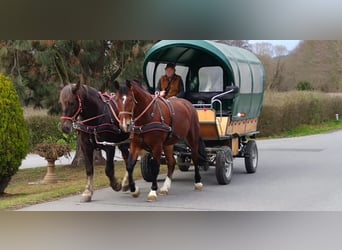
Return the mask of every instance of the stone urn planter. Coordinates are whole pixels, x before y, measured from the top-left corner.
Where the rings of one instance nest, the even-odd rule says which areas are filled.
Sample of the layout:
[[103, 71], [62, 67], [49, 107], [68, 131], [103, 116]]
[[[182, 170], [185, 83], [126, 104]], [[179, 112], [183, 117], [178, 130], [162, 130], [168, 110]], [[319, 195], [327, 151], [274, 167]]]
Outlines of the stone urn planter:
[[52, 184], [57, 183], [58, 179], [55, 170], [55, 161], [59, 158], [63, 156], [69, 157], [70, 156], [70, 152], [71, 150], [69, 146], [65, 144], [61, 144], [49, 142], [45, 143], [38, 144], [33, 151], [42, 157], [45, 158], [48, 163], [47, 168], [47, 172], [42, 182], [44, 184]]

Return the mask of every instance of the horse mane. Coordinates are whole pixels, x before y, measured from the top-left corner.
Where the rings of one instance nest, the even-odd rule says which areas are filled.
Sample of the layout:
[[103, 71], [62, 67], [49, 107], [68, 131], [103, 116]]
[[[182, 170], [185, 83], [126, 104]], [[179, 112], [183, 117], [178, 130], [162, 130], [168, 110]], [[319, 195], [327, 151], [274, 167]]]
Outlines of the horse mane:
[[[60, 95], [59, 102], [62, 103], [63, 103], [67, 100], [72, 96], [74, 95], [73, 88], [77, 85], [74, 83], [72, 83], [67, 85], [61, 90]], [[98, 93], [98, 91], [96, 89], [86, 85], [81, 85], [79, 91], [80, 89], [80, 94], [84, 97], [88, 97], [90, 93]]]
[[65, 103], [65, 101], [73, 95], [73, 87], [77, 85], [75, 84], [69, 84], [65, 86], [64, 86], [60, 93], [60, 96], [59, 101], [61, 104]]
[[151, 93], [149, 93], [149, 91], [143, 86], [141, 82], [135, 79], [131, 80], [130, 81], [131, 85], [138, 88], [144, 92], [149, 95], [151, 95]]

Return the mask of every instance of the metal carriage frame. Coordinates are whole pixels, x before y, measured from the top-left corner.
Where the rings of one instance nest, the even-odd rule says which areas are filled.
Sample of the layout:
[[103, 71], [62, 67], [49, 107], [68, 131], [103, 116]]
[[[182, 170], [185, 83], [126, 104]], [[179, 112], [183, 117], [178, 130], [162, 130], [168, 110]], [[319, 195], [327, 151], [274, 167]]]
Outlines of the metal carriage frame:
[[[218, 184], [229, 184], [232, 178], [234, 157], [244, 157], [246, 173], [255, 173], [258, 165], [258, 151], [255, 139], [259, 131], [257, 130], [258, 120], [262, 109], [263, 97], [265, 86], [265, 74], [263, 65], [254, 54], [247, 50], [212, 41], [196, 40], [163, 40], [154, 45], [147, 53], [143, 67], [145, 81], [151, 93], [155, 91], [157, 83], [166, 64], [172, 61], [176, 66], [176, 73], [181, 75], [185, 86], [185, 98], [192, 102], [197, 111], [200, 123], [200, 133], [205, 143], [208, 156], [208, 164], [202, 167], [205, 171], [211, 166], [215, 166]], [[184, 144], [176, 144], [175, 149], [178, 165], [181, 171], [187, 171], [191, 163], [191, 150]], [[148, 154], [141, 161], [142, 174], [145, 180], [150, 181], [149, 165], [152, 156]]]

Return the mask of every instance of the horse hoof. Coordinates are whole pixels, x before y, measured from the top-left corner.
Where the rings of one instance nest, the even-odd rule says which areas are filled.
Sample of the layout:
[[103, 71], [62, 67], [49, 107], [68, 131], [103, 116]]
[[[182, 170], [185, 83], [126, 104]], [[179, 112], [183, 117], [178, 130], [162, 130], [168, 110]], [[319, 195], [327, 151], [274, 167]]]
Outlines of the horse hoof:
[[131, 194], [133, 198], [135, 198], [139, 197], [140, 193], [140, 191], [138, 187], [137, 186], [135, 192], [132, 192]]
[[80, 201], [82, 203], [84, 203], [91, 202], [92, 196], [90, 195], [82, 195]]
[[157, 200], [157, 195], [156, 191], [152, 190], [151, 190], [148, 196], [147, 201], [149, 202], [153, 202]]
[[200, 183], [195, 183], [195, 191], [202, 191], [203, 187], [203, 184], [199, 182]]
[[122, 191], [125, 192], [129, 191], [129, 186], [122, 186]]
[[112, 186], [112, 189], [117, 192], [121, 190], [122, 189], [122, 185], [120, 183], [116, 183], [116, 184]]
[[164, 196], [168, 195], [168, 190], [163, 190], [161, 189], [159, 193], [160, 195]]

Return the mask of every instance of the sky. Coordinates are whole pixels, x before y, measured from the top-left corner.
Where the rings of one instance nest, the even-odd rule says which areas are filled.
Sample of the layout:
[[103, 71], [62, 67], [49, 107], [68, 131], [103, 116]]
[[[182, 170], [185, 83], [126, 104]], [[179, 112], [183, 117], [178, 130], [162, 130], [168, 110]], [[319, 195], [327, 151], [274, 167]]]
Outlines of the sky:
[[249, 40], [249, 44], [250, 42], [251, 44], [264, 42], [271, 43], [273, 45], [284, 45], [288, 50], [289, 51], [293, 50], [299, 43], [302, 40]]

